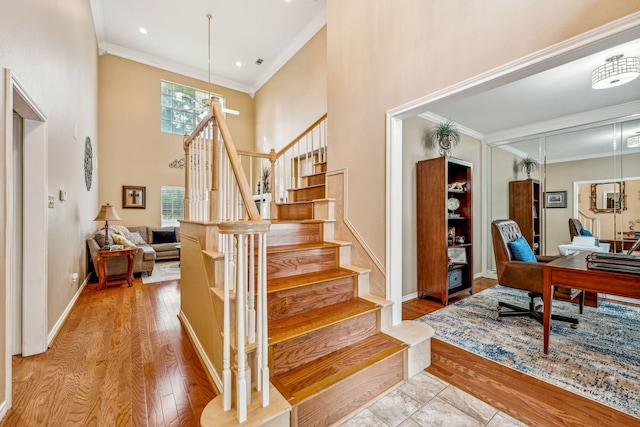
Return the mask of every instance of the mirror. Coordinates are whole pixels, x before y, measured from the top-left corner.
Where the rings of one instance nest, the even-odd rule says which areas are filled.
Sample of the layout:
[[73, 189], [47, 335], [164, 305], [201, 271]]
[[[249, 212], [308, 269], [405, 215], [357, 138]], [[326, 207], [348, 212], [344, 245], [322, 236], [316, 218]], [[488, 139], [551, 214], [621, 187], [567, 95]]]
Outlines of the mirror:
[[613, 182], [595, 183], [591, 184], [590, 210], [596, 213], [621, 213], [622, 211], [627, 209], [626, 203], [625, 184], [624, 182]]

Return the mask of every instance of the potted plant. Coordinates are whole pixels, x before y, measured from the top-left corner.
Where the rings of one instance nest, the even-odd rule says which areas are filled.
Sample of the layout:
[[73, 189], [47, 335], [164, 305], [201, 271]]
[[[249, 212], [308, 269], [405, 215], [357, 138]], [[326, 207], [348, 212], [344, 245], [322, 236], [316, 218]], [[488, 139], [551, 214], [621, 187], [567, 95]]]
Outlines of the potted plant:
[[429, 133], [426, 140], [431, 147], [439, 147], [440, 156], [451, 156], [451, 148], [457, 146], [460, 141], [460, 135], [457, 129], [456, 124], [452, 121], [438, 123]]
[[531, 179], [531, 173], [536, 170], [539, 164], [533, 157], [529, 156], [527, 156], [527, 157], [520, 160], [516, 165], [519, 170], [526, 173], [527, 175], [527, 179]]

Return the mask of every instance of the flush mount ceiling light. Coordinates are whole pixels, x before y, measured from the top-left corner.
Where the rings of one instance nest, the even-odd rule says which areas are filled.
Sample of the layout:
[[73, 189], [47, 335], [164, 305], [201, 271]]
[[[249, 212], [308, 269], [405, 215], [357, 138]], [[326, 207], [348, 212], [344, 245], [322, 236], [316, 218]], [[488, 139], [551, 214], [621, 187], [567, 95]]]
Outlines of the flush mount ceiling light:
[[592, 73], [592, 88], [597, 89], [604, 89], [619, 86], [629, 82], [640, 76], [640, 58], [634, 57], [623, 58], [624, 54], [618, 54], [606, 59], [606, 64], [597, 67]]

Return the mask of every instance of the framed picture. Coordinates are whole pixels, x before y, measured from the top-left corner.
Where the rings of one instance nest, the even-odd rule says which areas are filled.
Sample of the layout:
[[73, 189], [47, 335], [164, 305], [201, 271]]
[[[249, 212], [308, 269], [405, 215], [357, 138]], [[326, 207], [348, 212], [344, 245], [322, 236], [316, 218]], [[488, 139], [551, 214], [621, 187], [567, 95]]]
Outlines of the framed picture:
[[448, 250], [448, 256], [451, 262], [455, 264], [467, 264], [467, 260], [466, 249], [465, 247], [449, 247]]
[[122, 193], [122, 208], [130, 208], [145, 209], [146, 205], [146, 187], [134, 186], [123, 186]]
[[557, 191], [555, 192], [545, 192], [545, 208], [567, 208], [567, 191]]

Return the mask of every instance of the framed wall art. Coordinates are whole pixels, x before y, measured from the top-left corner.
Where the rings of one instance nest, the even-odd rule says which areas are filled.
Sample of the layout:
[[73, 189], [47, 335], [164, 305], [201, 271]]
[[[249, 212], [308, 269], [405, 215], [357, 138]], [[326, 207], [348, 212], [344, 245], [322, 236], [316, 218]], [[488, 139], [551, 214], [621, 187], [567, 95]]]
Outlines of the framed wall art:
[[567, 191], [556, 191], [554, 192], [545, 192], [545, 208], [567, 208]]
[[136, 186], [123, 186], [122, 195], [122, 208], [130, 208], [145, 209], [146, 205], [146, 187]]

